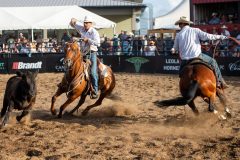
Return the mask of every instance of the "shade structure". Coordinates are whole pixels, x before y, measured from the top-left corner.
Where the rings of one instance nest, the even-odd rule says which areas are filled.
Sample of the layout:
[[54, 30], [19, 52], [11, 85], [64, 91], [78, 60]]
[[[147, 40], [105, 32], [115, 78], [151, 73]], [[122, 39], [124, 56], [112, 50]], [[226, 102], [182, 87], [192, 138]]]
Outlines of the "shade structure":
[[0, 30], [13, 30], [24, 29], [28, 29], [32, 27], [31, 24], [29, 24], [25, 21], [19, 18], [15, 15], [13, 13], [3, 10], [5, 9], [0, 9], [0, 15], [1, 19], [0, 26]]
[[110, 28], [115, 26], [116, 24], [113, 22], [107, 19], [89, 11], [80, 7], [76, 6], [51, 6], [47, 7], [0, 7], [0, 15], [1, 17], [0, 30], [6, 30], [29, 29], [68, 29], [69, 27], [69, 23], [71, 19], [73, 17], [80, 20], [83, 20], [86, 15], [91, 16], [96, 24], [95, 28]]
[[69, 28], [69, 23], [71, 18], [73, 18], [73, 17], [77, 19], [81, 22], [83, 21], [85, 16], [90, 16], [93, 18], [95, 26], [94, 24], [95, 29], [96, 28], [113, 28], [116, 24], [113, 22], [107, 19], [96, 14], [85, 9], [81, 8], [77, 6], [70, 6], [66, 7], [60, 7], [62, 8], [61, 11], [55, 13], [55, 14], [50, 15], [49, 14], [47, 18], [35, 24], [34, 28], [43, 29], [64, 29]]
[[155, 20], [155, 24], [154, 29], [179, 29], [179, 27], [175, 25], [175, 23], [181, 16], [185, 16], [189, 18], [188, 19], [190, 18], [190, 0], [183, 0], [178, 6], [165, 15], [158, 17]]

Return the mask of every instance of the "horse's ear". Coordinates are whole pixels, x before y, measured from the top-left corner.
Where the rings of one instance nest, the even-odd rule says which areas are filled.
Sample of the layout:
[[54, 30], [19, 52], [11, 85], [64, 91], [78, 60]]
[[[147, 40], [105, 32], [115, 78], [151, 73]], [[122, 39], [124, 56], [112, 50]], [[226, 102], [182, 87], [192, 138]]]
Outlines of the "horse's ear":
[[27, 79], [26, 74], [22, 74], [22, 76], [21, 76], [23, 80], [26, 80]]
[[20, 77], [24, 74], [20, 71], [16, 71], [16, 75]]
[[36, 70], [33, 74], [34, 80], [36, 78], [39, 72], [39, 70]]

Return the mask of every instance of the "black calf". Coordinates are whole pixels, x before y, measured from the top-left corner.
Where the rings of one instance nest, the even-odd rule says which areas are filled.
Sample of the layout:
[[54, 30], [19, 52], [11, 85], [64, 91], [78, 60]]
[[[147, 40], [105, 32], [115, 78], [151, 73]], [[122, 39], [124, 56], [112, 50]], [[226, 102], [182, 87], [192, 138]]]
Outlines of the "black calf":
[[36, 98], [37, 91], [36, 82], [35, 80], [37, 75], [37, 72], [32, 72], [26, 71], [28, 72], [24, 73], [18, 71], [16, 76], [11, 77], [8, 81], [6, 86], [5, 95], [4, 93], [3, 107], [1, 111], [0, 124], [1, 127], [5, 125], [8, 121], [10, 112], [14, 109], [21, 110], [23, 110], [22, 114], [16, 117], [16, 118], [19, 122], [24, 116], [28, 114], [35, 102]]

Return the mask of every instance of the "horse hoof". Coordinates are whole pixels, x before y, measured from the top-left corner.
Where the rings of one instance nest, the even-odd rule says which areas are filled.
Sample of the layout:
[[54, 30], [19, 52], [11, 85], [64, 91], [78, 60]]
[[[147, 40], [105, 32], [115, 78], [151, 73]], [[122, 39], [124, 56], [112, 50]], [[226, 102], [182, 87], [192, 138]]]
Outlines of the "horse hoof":
[[82, 114], [82, 116], [86, 116], [88, 112], [89, 111], [83, 111]]
[[21, 117], [19, 116], [17, 116], [16, 119], [19, 123], [21, 119]]
[[62, 115], [60, 113], [57, 117], [58, 119], [62, 118]]
[[228, 119], [223, 115], [220, 115], [219, 118], [223, 120], [224, 120]]
[[52, 115], [56, 115], [57, 113], [57, 111], [55, 110], [51, 110]]
[[226, 113], [227, 118], [231, 118], [232, 117], [231, 113], [227, 112]]

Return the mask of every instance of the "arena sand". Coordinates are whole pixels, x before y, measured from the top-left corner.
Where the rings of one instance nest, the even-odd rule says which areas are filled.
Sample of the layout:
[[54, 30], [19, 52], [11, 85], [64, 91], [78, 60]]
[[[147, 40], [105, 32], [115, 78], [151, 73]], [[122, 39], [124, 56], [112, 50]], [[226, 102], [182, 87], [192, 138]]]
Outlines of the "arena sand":
[[[137, 160], [144, 159], [229, 159], [240, 159], [240, 95], [240, 81], [239, 77], [225, 77], [230, 87], [225, 91], [229, 100], [228, 103], [233, 114], [233, 118], [223, 121], [219, 120], [217, 117], [207, 111], [207, 105], [200, 97], [196, 101], [200, 114], [197, 118], [188, 107], [184, 106], [164, 108], [158, 108], [152, 103], [157, 100], [169, 99], [180, 95], [178, 85], [179, 79], [177, 75], [141, 74], [116, 73], [116, 87], [113, 93], [117, 100], [105, 99], [102, 105], [94, 109], [85, 117], [81, 116], [81, 111], [88, 105], [95, 102], [88, 98], [79, 111], [72, 116], [64, 115], [61, 120], [51, 115], [50, 110], [51, 98], [57, 88], [57, 85], [61, 79], [64, 73], [40, 73], [37, 78], [38, 93], [36, 103], [33, 108], [32, 114], [24, 119], [21, 123], [16, 123], [15, 116], [21, 112], [14, 111], [10, 119], [10, 123], [4, 128], [0, 130], [0, 160], [14, 160], [39, 159], [54, 160], [77, 159], [133, 159]], [[7, 80], [13, 75], [0, 75], [0, 100], [2, 103], [5, 88]], [[56, 106], [57, 110], [66, 99], [66, 95], [64, 94], [57, 99]], [[69, 111], [77, 104], [78, 99], [65, 110]]]

